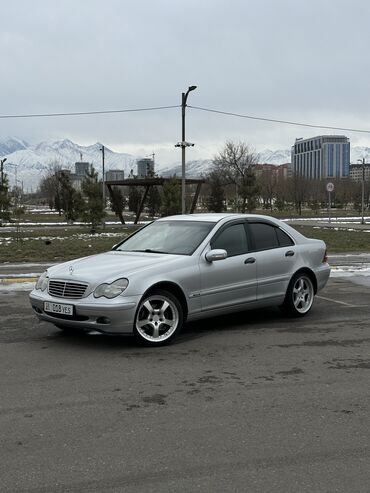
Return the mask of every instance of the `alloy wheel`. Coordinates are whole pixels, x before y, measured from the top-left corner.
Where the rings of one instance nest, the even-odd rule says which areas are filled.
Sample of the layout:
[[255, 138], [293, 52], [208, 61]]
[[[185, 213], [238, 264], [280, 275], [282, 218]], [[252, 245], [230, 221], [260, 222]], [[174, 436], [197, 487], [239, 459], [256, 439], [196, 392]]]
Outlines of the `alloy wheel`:
[[179, 324], [179, 311], [174, 301], [170, 298], [166, 296], [157, 294], [153, 294], [146, 297], [141, 304], [138, 311], [135, 325], [137, 333], [145, 340], [154, 343], [159, 343], [168, 340], [175, 332]]
[[295, 308], [299, 313], [303, 314], [309, 311], [312, 305], [314, 296], [314, 290], [312, 282], [310, 278], [306, 276], [301, 276], [296, 279], [294, 284], [292, 293], [293, 295], [293, 303]]

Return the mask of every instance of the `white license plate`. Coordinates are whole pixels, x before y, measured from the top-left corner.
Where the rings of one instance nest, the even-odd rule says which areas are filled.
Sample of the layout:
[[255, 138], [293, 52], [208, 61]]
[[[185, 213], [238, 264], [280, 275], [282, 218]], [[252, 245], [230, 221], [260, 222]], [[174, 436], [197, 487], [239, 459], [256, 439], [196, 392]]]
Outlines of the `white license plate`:
[[73, 314], [73, 305], [57, 303], [49, 302], [44, 302], [44, 311], [47, 312], [55, 313], [59, 314], [72, 316]]

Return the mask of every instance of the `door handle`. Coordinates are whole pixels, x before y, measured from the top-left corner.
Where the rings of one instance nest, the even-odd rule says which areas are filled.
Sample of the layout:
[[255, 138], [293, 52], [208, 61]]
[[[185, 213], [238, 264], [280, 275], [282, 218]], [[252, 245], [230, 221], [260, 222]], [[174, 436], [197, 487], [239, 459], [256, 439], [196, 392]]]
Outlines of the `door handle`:
[[244, 264], [250, 264], [255, 263], [256, 259], [254, 257], [250, 257], [244, 260]]
[[285, 254], [286, 257], [290, 257], [294, 256], [295, 252], [291, 250], [289, 252], [288, 250]]

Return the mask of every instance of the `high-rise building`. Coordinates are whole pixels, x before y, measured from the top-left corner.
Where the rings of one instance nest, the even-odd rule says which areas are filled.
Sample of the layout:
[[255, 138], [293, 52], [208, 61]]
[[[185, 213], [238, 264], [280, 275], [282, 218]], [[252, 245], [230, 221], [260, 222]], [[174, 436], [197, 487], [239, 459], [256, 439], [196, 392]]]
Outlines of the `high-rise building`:
[[327, 135], [304, 139], [296, 139], [295, 143], [292, 147], [291, 160], [291, 168], [292, 172], [310, 179], [345, 178], [349, 177], [350, 153], [350, 143], [348, 137], [337, 135]]
[[139, 159], [137, 162], [137, 172], [138, 178], [144, 178], [148, 176], [149, 175], [154, 174], [154, 160], [150, 158], [142, 158], [144, 159]]

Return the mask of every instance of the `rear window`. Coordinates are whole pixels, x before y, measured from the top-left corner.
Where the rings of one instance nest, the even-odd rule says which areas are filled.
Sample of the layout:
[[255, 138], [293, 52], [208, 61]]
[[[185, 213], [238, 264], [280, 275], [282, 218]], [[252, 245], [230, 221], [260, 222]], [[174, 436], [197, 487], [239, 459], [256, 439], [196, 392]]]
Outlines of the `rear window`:
[[276, 228], [276, 233], [278, 238], [279, 244], [282, 247], [294, 245], [294, 243], [292, 239], [283, 231], [279, 228]]
[[294, 245], [293, 240], [283, 231], [279, 228], [275, 226], [265, 223], [251, 223], [249, 226], [254, 238], [255, 246], [255, 250], [263, 250], [276, 248]]

